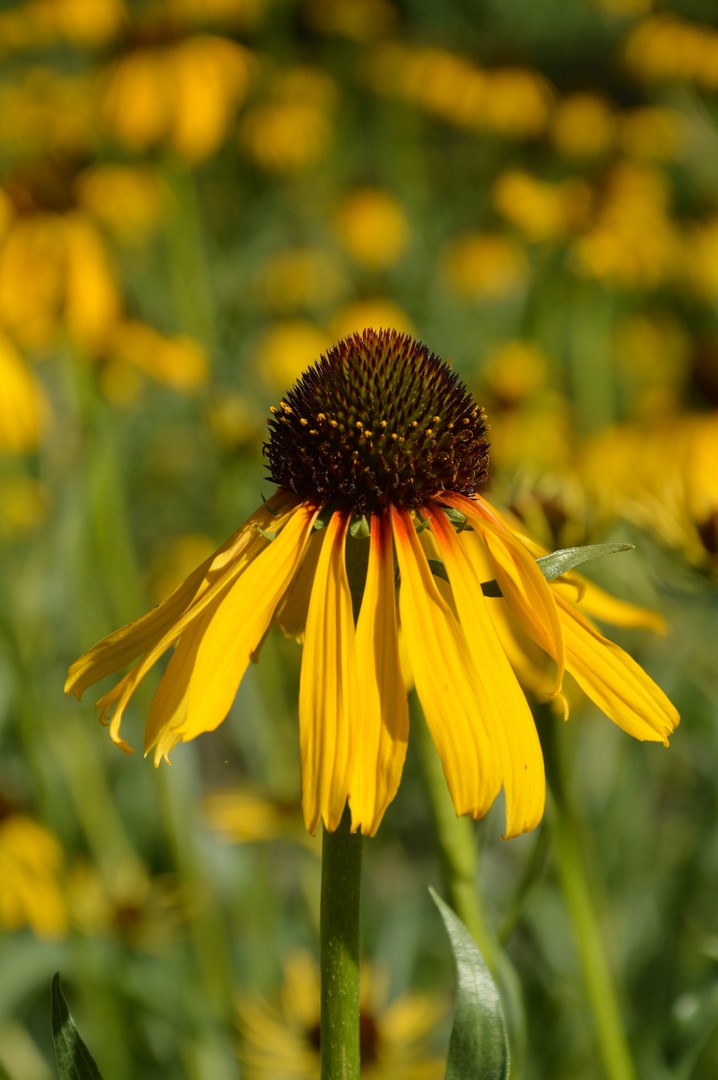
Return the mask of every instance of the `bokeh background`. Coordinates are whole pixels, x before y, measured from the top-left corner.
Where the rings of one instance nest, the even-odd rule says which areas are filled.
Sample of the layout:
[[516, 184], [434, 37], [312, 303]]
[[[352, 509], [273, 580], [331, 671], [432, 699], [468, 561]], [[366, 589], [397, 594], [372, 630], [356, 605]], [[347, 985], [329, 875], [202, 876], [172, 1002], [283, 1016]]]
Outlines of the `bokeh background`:
[[[409, 330], [454, 364], [490, 414], [492, 495], [548, 548], [609, 540], [634, 542], [636, 550], [590, 566], [589, 574], [623, 599], [661, 613], [668, 623], [610, 629], [675, 699], [684, 720], [669, 749], [634, 743], [574, 695], [570, 723], [555, 720], [575, 822], [639, 1077], [690, 1079], [718, 1071], [718, 744], [716, 640], [718, 540], [718, 12], [712, 0], [112, 0], [29, 0], [0, 5], [0, 1076], [40, 1080], [56, 1075], [49, 1032], [49, 980], [59, 969], [75, 1017], [107, 1080], [146, 1077], [281, 1080], [316, 1076], [319, 841], [305, 836], [300, 821], [296, 710], [299, 653], [293, 643], [271, 635], [219, 731], [175, 750], [171, 769], [119, 753], [94, 719], [91, 695], [80, 705], [61, 694], [67, 663], [98, 639], [166, 594], [269, 494], [261, 452], [268, 409], [307, 364], [341, 335], [373, 325]], [[442, 1077], [453, 982], [452, 959], [425, 886], [443, 888], [434, 829], [416, 747], [411, 747], [403, 785], [366, 857], [364, 915], [366, 1075], [403, 1080]], [[477, 887], [523, 992], [513, 1008], [517, 1060], [526, 1079], [603, 1077], [575, 941], [547, 827], [507, 844], [498, 808], [474, 828], [480, 854]], [[151, 686], [133, 702], [124, 730], [137, 749]]]

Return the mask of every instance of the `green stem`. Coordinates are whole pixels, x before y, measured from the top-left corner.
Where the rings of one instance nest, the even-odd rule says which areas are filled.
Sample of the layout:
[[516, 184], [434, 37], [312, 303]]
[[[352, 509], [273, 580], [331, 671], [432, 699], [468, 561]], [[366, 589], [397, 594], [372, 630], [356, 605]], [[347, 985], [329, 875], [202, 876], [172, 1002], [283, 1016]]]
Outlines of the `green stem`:
[[498, 945], [487, 924], [477, 888], [477, 853], [473, 827], [470, 819], [457, 817], [443, 772], [441, 763], [424, 720], [414, 708], [412, 714], [412, 734], [416, 736], [434, 819], [449, 904], [464, 924], [476, 942], [490, 971], [495, 975]]
[[563, 741], [555, 738], [556, 719], [548, 715], [540, 726], [550, 791], [549, 814], [553, 851], [562, 890], [573, 926], [582, 969], [585, 989], [596, 1027], [596, 1031], [607, 1080], [635, 1080], [636, 1075], [621, 1018], [621, 1010], [600, 927], [584, 856], [584, 846], [575, 810], [572, 803], [561, 753]]
[[321, 1015], [321, 1080], [360, 1080], [359, 971], [359, 917], [363, 837], [350, 832], [350, 815], [347, 807], [339, 827], [334, 832], [324, 831], [323, 840], [320, 915]]

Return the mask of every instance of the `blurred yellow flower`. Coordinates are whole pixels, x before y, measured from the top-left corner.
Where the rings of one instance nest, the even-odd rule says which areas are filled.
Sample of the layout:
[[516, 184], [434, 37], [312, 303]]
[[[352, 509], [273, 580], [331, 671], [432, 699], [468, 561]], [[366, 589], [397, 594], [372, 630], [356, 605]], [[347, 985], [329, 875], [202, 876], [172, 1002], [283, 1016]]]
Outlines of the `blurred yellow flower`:
[[46, 353], [64, 336], [90, 354], [97, 354], [119, 315], [120, 300], [111, 263], [103, 241], [90, 217], [76, 206], [73, 188], [76, 174], [70, 163], [42, 162], [6, 179], [5, 189], [12, 207], [12, 215], [0, 242], [0, 321], [23, 349]]
[[253, 28], [259, 23], [266, 12], [271, 0], [163, 0], [172, 24], [177, 26], [208, 25], [231, 28]]
[[5, 157], [15, 160], [26, 160], [52, 154], [80, 156], [94, 150], [98, 141], [98, 129], [97, 104], [89, 75], [83, 74], [64, 74], [47, 67], [33, 67], [11, 81], [0, 85], [0, 142]]
[[207, 417], [209, 425], [219, 445], [224, 449], [231, 452], [237, 451], [256, 443], [260, 427], [257, 416], [256, 403], [243, 394], [235, 392], [223, 392], [216, 386], [214, 398], [207, 404]]
[[304, 17], [312, 28], [324, 33], [341, 35], [359, 42], [365, 42], [387, 36], [399, 23], [399, 13], [389, 0], [308, 0], [304, 7]]
[[[478, 492], [489, 472], [485, 414], [446, 364], [407, 335], [367, 330], [337, 344], [292, 387], [272, 412], [265, 452], [276, 491], [233, 536], [152, 611], [106, 637], [71, 665], [64, 689], [79, 697], [92, 684], [129, 664], [135, 664], [96, 704], [117, 746], [130, 750], [120, 731], [124, 711], [147, 672], [171, 647], [176, 646], [150, 705], [144, 741], [158, 765], [178, 743], [215, 729], [226, 719], [245, 671], [273, 622], [291, 636], [304, 635], [298, 711], [303, 813], [308, 832], [337, 828], [348, 803], [354, 830], [374, 835], [400, 784], [408, 742], [409, 715], [397, 644], [399, 617], [417, 690], [457, 813], [482, 818], [504, 787], [507, 837], [535, 827], [544, 812], [544, 763], [533, 717], [497, 636], [472, 551], [488, 562], [508, 607], [521, 628], [556, 664], [553, 692], [558, 695], [566, 669], [607, 715], [635, 738], [666, 743], [679, 718], [670, 701], [627, 654], [604, 638], [560, 592], [550, 589], [528, 548]], [[361, 599], [354, 608], [346, 562], [365, 555]], [[429, 560], [434, 550], [443, 563], [448, 590], [438, 591]], [[401, 578], [397, 597], [395, 557]]]
[[579, 227], [586, 219], [591, 203], [591, 191], [584, 181], [574, 178], [555, 183], [541, 180], [521, 170], [508, 170], [499, 176], [493, 188], [493, 201], [498, 211], [510, 222], [520, 229], [530, 239], [536, 241], [548, 241], [562, 238]]
[[[665, 544], [680, 551], [691, 563], [714, 574], [718, 571], [718, 471], [715, 466], [718, 456], [718, 411], [709, 413], [681, 414], [653, 423], [640, 423], [617, 426], [591, 440], [587, 445], [582, 459], [582, 468], [591, 497], [608, 512], [633, 522], [651, 531]], [[666, 453], [666, 422], [670, 422], [670, 453]]]
[[480, 69], [469, 59], [442, 49], [392, 43], [380, 43], [369, 57], [366, 72], [369, 85], [379, 93], [406, 101], [442, 119], [476, 132], [492, 131], [509, 138], [531, 138], [541, 133], [547, 125], [554, 96], [549, 83], [540, 73], [527, 68], [508, 68]]
[[408, 334], [414, 333], [414, 327], [409, 317], [394, 300], [382, 297], [369, 297], [353, 302], [335, 313], [329, 323], [330, 339], [336, 339], [360, 332], [365, 328], [381, 329], [391, 327]]
[[260, 338], [254, 351], [255, 363], [261, 376], [269, 386], [277, 390], [293, 383], [310, 363], [327, 348], [331, 341], [327, 334], [317, 326], [309, 322], [297, 319], [274, 324]]
[[528, 261], [525, 251], [512, 239], [499, 233], [470, 232], [455, 236], [445, 244], [440, 256], [440, 270], [453, 290], [462, 298], [473, 302], [497, 300], [516, 293], [526, 284], [529, 271]]
[[256, 60], [247, 49], [230, 39], [208, 35], [198, 35], [176, 41], [138, 46], [119, 58], [106, 72], [101, 89], [102, 105], [105, 120], [120, 140], [138, 151], [165, 142], [190, 163], [196, 163], [212, 155], [224, 139], [238, 107], [244, 99]]
[[371, 270], [380, 270], [395, 264], [405, 252], [409, 237], [409, 225], [402, 207], [392, 195], [378, 188], [364, 187], [350, 192], [339, 206], [334, 216], [334, 227], [338, 238], [356, 262]]
[[553, 112], [551, 124], [551, 135], [554, 143], [559, 152], [568, 156], [581, 158], [598, 156], [604, 153], [611, 147], [616, 131], [616, 118], [611, 103], [603, 97], [592, 93], [574, 93], [559, 100]]
[[280, 314], [291, 314], [297, 311], [321, 308], [334, 305], [345, 295], [349, 287], [341, 262], [330, 250], [317, 247], [300, 247], [281, 250], [270, 256], [258, 266], [251, 279], [252, 295], [260, 309]]
[[27, 926], [38, 936], [46, 938], [60, 938], [66, 935], [68, 922], [63, 880], [64, 872], [64, 856], [59, 842], [51, 832], [28, 815], [15, 811], [3, 800], [0, 805], [0, 925], [4, 930], [13, 931]]
[[150, 597], [158, 602], [177, 588], [192, 570], [213, 552], [215, 545], [211, 538], [205, 535], [192, 533], [179, 536], [163, 542], [161, 549], [151, 560], [148, 576], [148, 589]]
[[111, 42], [127, 22], [128, 16], [123, 0], [29, 0], [25, 0], [14, 9], [0, 13], [0, 47], [26, 51], [46, 47], [60, 41], [82, 48], [97, 48]]
[[320, 847], [315, 839], [307, 833], [303, 822], [298, 800], [282, 802], [245, 787], [241, 788], [235, 787], [231, 790], [214, 792], [205, 797], [203, 804], [204, 815], [209, 825], [227, 840], [240, 843], [273, 841], [281, 838], [290, 839], [320, 854]]
[[681, 253], [681, 282], [695, 295], [714, 304], [718, 295], [718, 213], [686, 226]]
[[645, 80], [682, 80], [696, 83], [710, 90], [718, 90], [718, 29], [710, 25], [690, 22], [675, 13], [667, 11], [651, 16], [637, 24], [626, 41], [624, 51], [626, 66]]
[[115, 381], [118, 365], [123, 365], [183, 393], [193, 393], [206, 382], [209, 372], [209, 359], [206, 352], [198, 342], [181, 335], [165, 336], [146, 324], [135, 322], [119, 322], [115, 328], [107, 344], [103, 384], [108, 396], [112, 397], [111, 389], [122, 384]]
[[619, 123], [618, 142], [622, 150], [629, 156], [641, 160], [670, 161], [676, 158], [687, 140], [688, 134], [688, 118], [675, 109], [655, 106], [647, 106], [624, 112], [620, 117]]
[[626, 162], [616, 166], [605, 183], [601, 202], [589, 227], [575, 242], [573, 250], [576, 268], [583, 274], [606, 282], [620, 288], [652, 289], [674, 275], [679, 265], [681, 250], [680, 236], [670, 217], [670, 188], [664, 174], [647, 166]]
[[283, 72], [272, 80], [268, 99], [259, 102], [247, 109], [240, 123], [239, 132], [240, 144], [248, 155], [261, 167], [271, 172], [293, 174], [312, 167], [320, 161], [327, 151], [333, 135], [333, 117], [336, 109], [338, 90], [333, 80], [320, 69], [304, 66]]
[[44, 392], [28, 366], [7, 337], [0, 331], [0, 427], [0, 451], [18, 453], [34, 449], [38, 444], [43, 425], [48, 415], [48, 405]]
[[93, 218], [107, 227], [116, 238], [127, 244], [138, 244], [145, 240], [159, 222], [165, 208], [166, 198], [157, 175], [150, 167], [112, 164], [99, 164], [82, 171], [78, 176], [75, 185], [75, 193], [79, 204], [84, 207]]
[[[294, 950], [285, 958], [282, 989], [275, 1005], [253, 993], [243, 993], [236, 1002], [240, 1035], [240, 1060], [246, 1080], [316, 1080], [320, 1070], [319, 1047], [320, 1003], [319, 971], [312, 956], [303, 950]], [[448, 1003], [438, 994], [406, 994], [389, 1001], [387, 979], [379, 969], [367, 964], [362, 967], [360, 981], [360, 1048], [362, 1080], [439, 1080], [444, 1074], [444, 1063], [434, 1044], [446, 1016]]]
[[645, 419], [675, 413], [689, 366], [691, 342], [687, 333], [680, 322], [666, 311], [638, 313], [617, 322], [614, 333], [614, 354], [617, 383], [622, 397], [622, 412], [628, 417]]
[[137, 861], [115, 867], [111, 875], [104, 874], [93, 864], [79, 859], [69, 871], [67, 887], [69, 915], [73, 925], [85, 934], [114, 938], [130, 948], [153, 953], [175, 940], [181, 927], [188, 919], [189, 899], [178, 883], [169, 875], [152, 875]]
[[43, 484], [33, 477], [22, 473], [17, 475], [3, 476], [0, 480], [0, 538], [15, 540], [36, 528], [46, 520], [49, 501], [49, 493]]

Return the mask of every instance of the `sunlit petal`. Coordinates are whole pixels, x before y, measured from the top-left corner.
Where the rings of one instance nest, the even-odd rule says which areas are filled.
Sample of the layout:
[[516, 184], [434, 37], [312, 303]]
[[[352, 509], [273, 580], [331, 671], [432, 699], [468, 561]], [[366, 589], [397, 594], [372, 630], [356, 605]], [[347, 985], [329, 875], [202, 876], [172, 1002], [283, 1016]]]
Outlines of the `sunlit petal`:
[[393, 555], [390, 521], [385, 514], [371, 516], [371, 537], [367, 575], [356, 632], [356, 650], [358, 676], [358, 705], [357, 748], [350, 790], [350, 802], [353, 830], [359, 828], [368, 835], [374, 835], [387, 807], [394, 797], [399, 785], [406, 754], [409, 726], [407, 697], [399, 659]]
[[480, 817], [488, 811], [501, 786], [500, 757], [496, 737], [477, 708], [474, 686], [476, 678], [470, 653], [460, 627], [448, 606], [439, 594], [413, 524], [407, 512], [392, 508], [391, 517], [401, 578], [400, 595], [401, 621], [417, 689], [431, 734], [440, 756], [457, 813]]
[[207, 607], [195, 622], [186, 641], [181, 641], [163, 677], [150, 710], [145, 737], [145, 751], [154, 746], [161, 732], [172, 731], [178, 740], [185, 741], [217, 727], [227, 715], [250, 658], [268, 627], [279, 599], [296, 570], [318, 509], [301, 503], [276, 538], [249, 563], [241, 574], [213, 605]]
[[354, 759], [358, 713], [358, 703], [354, 621], [351, 596], [345, 564], [345, 543], [350, 517], [347, 512], [335, 512], [325, 530], [308, 611], [299, 692], [300, 747], [302, 767], [302, 803], [306, 827], [313, 834], [321, 819], [330, 831], [338, 826], [347, 800]]
[[513, 836], [536, 826], [543, 815], [545, 799], [545, 778], [542, 753], [532, 714], [511, 667], [487, 608], [480, 582], [465, 550], [443, 512], [427, 506], [427, 514], [452, 586], [453, 596], [474, 664], [476, 707], [494, 729], [494, 741], [501, 757], [501, 770], [506, 799], [506, 836]]
[[678, 713], [664, 693], [632, 658], [617, 645], [604, 637], [571, 605], [559, 597], [557, 601], [564, 632], [566, 645], [567, 667], [587, 695], [620, 727], [635, 738], [647, 741], [661, 741], [667, 745], [669, 736], [679, 723]]

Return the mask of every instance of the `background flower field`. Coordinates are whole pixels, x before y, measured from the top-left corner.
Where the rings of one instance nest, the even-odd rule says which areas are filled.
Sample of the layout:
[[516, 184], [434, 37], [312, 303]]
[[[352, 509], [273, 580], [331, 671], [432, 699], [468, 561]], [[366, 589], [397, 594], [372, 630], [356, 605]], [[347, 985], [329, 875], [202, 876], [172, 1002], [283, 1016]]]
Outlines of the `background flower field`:
[[[167, 594], [271, 493], [261, 452], [270, 405], [335, 339], [366, 326], [406, 329], [452, 363], [488, 412], [492, 450], [490, 494], [547, 548], [625, 540], [637, 549], [590, 565], [587, 575], [645, 612], [605, 609], [607, 627], [676, 702], [683, 720], [669, 748], [634, 743], [572, 691], [569, 723], [544, 708], [541, 723], [566, 786], [535, 833], [504, 843], [501, 806], [472, 828], [480, 856], [476, 886], [497, 939], [517, 1078], [600, 1078], [604, 1073], [564, 876], [556, 871], [556, 821], [569, 820], [590, 886], [638, 1077], [700, 1079], [718, 1071], [718, 665], [718, 14], [710, 0], [452, 0], [441, 5], [424, 0], [29, 0], [0, 7], [0, 1077], [40, 1080], [56, 1075], [49, 1029], [49, 982], [58, 970], [79, 1028], [107, 1080], [143, 1077], [279, 1080], [317, 1076], [316, 967], [320, 840], [305, 834], [300, 815], [296, 703], [300, 653], [294, 643], [270, 634], [221, 729], [173, 751], [171, 769], [141, 758], [141, 730], [153, 684], [138, 691], [122, 731], [139, 752], [123, 756], [95, 721], [90, 697], [80, 705], [61, 694], [67, 666], [81, 651]], [[367, 1076], [380, 1080], [442, 1077], [454, 980], [451, 954], [426, 888], [444, 881], [419, 740], [412, 740], [401, 790], [365, 854], [363, 1035]]]

